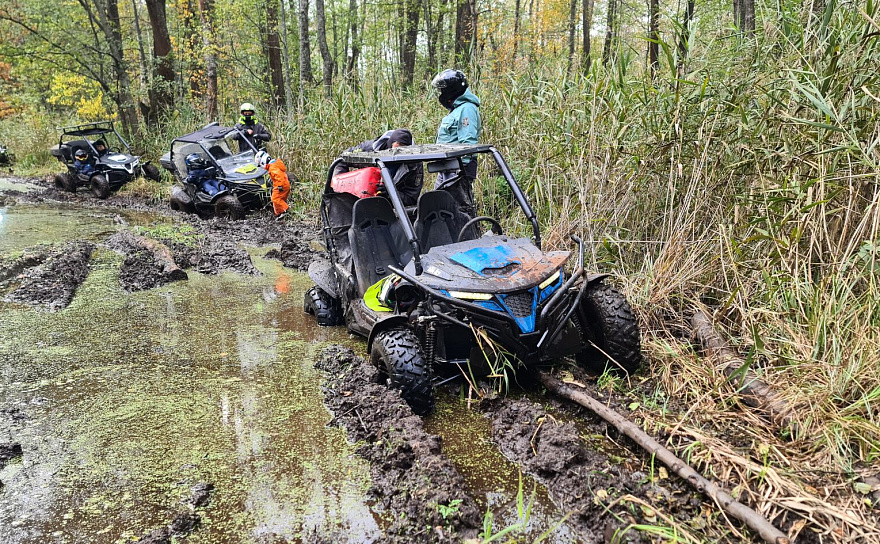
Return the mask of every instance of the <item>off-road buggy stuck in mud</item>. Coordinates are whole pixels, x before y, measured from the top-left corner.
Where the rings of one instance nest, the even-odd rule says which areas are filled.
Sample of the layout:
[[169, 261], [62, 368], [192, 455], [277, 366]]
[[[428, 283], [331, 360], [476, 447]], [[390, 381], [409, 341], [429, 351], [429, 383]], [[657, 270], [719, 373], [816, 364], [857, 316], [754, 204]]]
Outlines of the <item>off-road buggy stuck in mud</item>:
[[[54, 182], [56, 188], [75, 193], [79, 186], [88, 186], [95, 197], [104, 199], [127, 182], [131, 181], [142, 175], [154, 181], [159, 181], [159, 169], [149, 162], [141, 163], [140, 157], [132, 155], [130, 146], [115, 129], [112, 121], [101, 121], [60, 128], [62, 132], [59, 138], [59, 144], [50, 149], [51, 154], [67, 166], [67, 172], [55, 175]], [[75, 165], [77, 151], [86, 151], [89, 163], [94, 167], [89, 174], [79, 173]]]
[[[171, 189], [170, 207], [175, 210], [198, 214], [203, 217], [212, 216], [241, 219], [248, 210], [262, 209], [271, 203], [272, 184], [266, 170], [254, 165], [254, 157], [257, 151], [237, 128], [220, 126], [214, 122], [197, 131], [172, 140], [170, 151], [161, 157], [160, 164], [174, 175], [178, 181]], [[203, 191], [195, 184], [186, 182], [187, 174], [186, 157], [195, 153], [214, 170], [214, 177], [221, 185], [221, 190], [213, 196]]]
[[[329, 261], [313, 262], [308, 273], [316, 285], [305, 294], [304, 309], [323, 325], [346, 325], [351, 331], [367, 337], [371, 360], [419, 415], [432, 411], [434, 386], [463, 374], [485, 376], [497, 370], [498, 361], [487, 361], [487, 342], [521, 364], [533, 366], [570, 356], [590, 371], [634, 372], [641, 362], [639, 330], [629, 303], [617, 290], [602, 281], [607, 275], [584, 272], [584, 242], [573, 236], [579, 247], [578, 261], [566, 271], [569, 251], [541, 251], [541, 233], [536, 216], [500, 153], [490, 145], [423, 145], [378, 152], [345, 152], [330, 168], [321, 203], [321, 213]], [[498, 220], [483, 215], [463, 222], [451, 195], [442, 189], [423, 193], [414, 209], [404, 208], [388, 168], [427, 164], [428, 173], [463, 169], [462, 158], [478, 154], [491, 154], [532, 230], [532, 238], [505, 236]], [[348, 183], [343, 191], [332, 175], [338, 163], [365, 170], [365, 188]], [[371, 180], [380, 174], [387, 198], [377, 195]], [[477, 238], [474, 225], [489, 223], [492, 231]]]

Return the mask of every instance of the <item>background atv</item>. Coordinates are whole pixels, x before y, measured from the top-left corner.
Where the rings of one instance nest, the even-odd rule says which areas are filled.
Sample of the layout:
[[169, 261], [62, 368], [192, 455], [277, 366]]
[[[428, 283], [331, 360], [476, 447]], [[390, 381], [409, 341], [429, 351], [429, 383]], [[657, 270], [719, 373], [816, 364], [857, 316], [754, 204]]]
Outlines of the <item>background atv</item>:
[[[221, 127], [216, 122], [206, 126], [200, 130], [172, 140], [170, 152], [162, 156], [160, 163], [180, 181], [171, 188], [170, 205], [172, 209], [207, 216], [213, 215], [233, 219], [243, 218], [247, 209], [262, 209], [271, 203], [272, 184], [266, 170], [253, 165], [256, 150], [235, 127]], [[216, 168], [216, 178], [225, 188], [212, 197], [193, 184], [184, 182], [187, 176], [185, 157], [193, 153], [199, 154], [211, 167]]]
[[6, 166], [10, 165], [14, 162], [15, 158], [13, 152], [9, 150], [6, 146], [0, 143], [0, 166]]
[[[148, 162], [142, 164], [138, 156], [132, 155], [128, 144], [115, 129], [112, 121], [102, 121], [62, 128], [59, 144], [50, 149], [51, 154], [67, 166], [67, 172], [55, 175], [54, 182], [56, 187], [69, 192], [75, 192], [79, 186], [88, 186], [96, 198], [104, 199], [124, 184], [142, 175], [154, 181], [159, 181], [159, 169]], [[81, 148], [88, 152], [96, 170], [89, 176], [80, 175], [74, 167], [75, 154]], [[95, 144], [99, 140], [106, 146], [103, 155], [96, 150]]]
[[[629, 304], [613, 287], [602, 282], [606, 275], [587, 275], [584, 270], [584, 245], [578, 238], [579, 259], [566, 270], [570, 254], [566, 251], [542, 252], [538, 220], [499, 152], [492, 146], [430, 145], [403, 147], [381, 152], [346, 153], [331, 166], [322, 200], [321, 212], [329, 261], [313, 263], [308, 272], [317, 285], [305, 294], [304, 309], [324, 325], [346, 324], [350, 330], [367, 337], [371, 358], [417, 413], [426, 414], [433, 408], [433, 387], [442, 375], [461, 376], [461, 371], [488, 374], [497, 361], [487, 361], [484, 355], [487, 341], [527, 366], [571, 356], [581, 366], [598, 373], [606, 368], [625, 373], [635, 371], [641, 362], [639, 329]], [[531, 227], [532, 239], [504, 235], [497, 219], [480, 216], [461, 224], [454, 199], [445, 191], [429, 191], [420, 196], [413, 225], [392, 183], [388, 166], [425, 162], [429, 172], [462, 170], [462, 158], [477, 154], [491, 154]], [[332, 171], [340, 161], [352, 167], [379, 167], [388, 198], [333, 191]], [[492, 232], [475, 239], [474, 225], [485, 222], [492, 226]], [[483, 340], [482, 348], [476, 341], [475, 330]]]

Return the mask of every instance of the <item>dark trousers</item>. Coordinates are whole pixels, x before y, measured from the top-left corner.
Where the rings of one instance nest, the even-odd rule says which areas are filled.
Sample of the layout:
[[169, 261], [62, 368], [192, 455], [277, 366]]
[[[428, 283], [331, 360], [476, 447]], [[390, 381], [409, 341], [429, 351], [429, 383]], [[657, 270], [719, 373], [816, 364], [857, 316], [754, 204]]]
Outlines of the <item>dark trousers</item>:
[[[459, 229], [471, 219], [475, 217], [475, 210], [473, 192], [473, 185], [474, 179], [464, 175], [460, 175], [454, 178], [442, 180], [438, 177], [436, 189], [446, 191], [452, 196], [458, 207], [456, 221]], [[473, 239], [478, 236], [476, 228], [471, 226], [462, 240]], [[458, 231], [453, 236], [458, 236]]]

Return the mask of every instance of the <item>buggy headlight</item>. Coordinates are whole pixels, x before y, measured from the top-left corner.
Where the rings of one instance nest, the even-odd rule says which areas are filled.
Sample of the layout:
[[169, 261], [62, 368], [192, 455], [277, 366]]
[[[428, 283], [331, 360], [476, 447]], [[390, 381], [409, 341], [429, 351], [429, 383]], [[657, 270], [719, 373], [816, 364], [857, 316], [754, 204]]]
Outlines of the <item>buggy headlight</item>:
[[558, 279], [560, 275], [560, 271], [558, 270], [548, 278], [539, 284], [539, 288], [542, 290], [553, 284]]
[[491, 300], [492, 295], [487, 293], [465, 292], [459, 291], [449, 291], [449, 295], [454, 298], [462, 299], [467, 300]]

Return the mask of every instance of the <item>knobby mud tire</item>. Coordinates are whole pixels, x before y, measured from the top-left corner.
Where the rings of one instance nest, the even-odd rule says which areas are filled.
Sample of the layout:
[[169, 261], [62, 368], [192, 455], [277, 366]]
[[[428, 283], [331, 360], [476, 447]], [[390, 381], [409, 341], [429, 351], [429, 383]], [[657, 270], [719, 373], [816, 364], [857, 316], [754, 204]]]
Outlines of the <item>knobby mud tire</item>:
[[599, 373], [604, 372], [606, 368], [619, 375], [632, 373], [638, 370], [641, 363], [640, 336], [638, 325], [631, 307], [625, 297], [612, 286], [601, 283], [589, 287], [576, 314], [579, 327], [582, 333], [585, 348], [576, 356], [577, 363], [585, 369]]
[[184, 189], [177, 186], [172, 186], [169, 201], [169, 205], [172, 210], [185, 212], [186, 213], [193, 213], [194, 211], [193, 205], [191, 199]]
[[160, 172], [158, 168], [153, 164], [146, 164], [142, 166], [142, 170], [144, 177], [153, 181], [160, 181]]
[[224, 195], [217, 200], [214, 205], [216, 217], [225, 218], [232, 220], [239, 220], [243, 218], [245, 214], [244, 208], [240, 201], [234, 195]]
[[379, 368], [384, 370], [390, 380], [390, 386], [401, 391], [401, 395], [416, 414], [421, 416], [428, 415], [434, 408], [434, 394], [430, 368], [423, 356], [417, 336], [409, 329], [391, 329], [379, 333], [374, 340], [371, 353], [371, 362]]
[[102, 200], [108, 198], [110, 194], [110, 186], [107, 179], [104, 175], [98, 174], [91, 177], [90, 182], [90, 190], [95, 197]]
[[334, 326], [342, 324], [342, 314], [339, 302], [331, 297], [329, 294], [319, 287], [315, 286], [306, 291], [304, 298], [304, 312], [316, 318], [317, 324], [323, 326]]
[[68, 174], [64, 173], [60, 173], [55, 176], [54, 180], [54, 184], [57, 189], [62, 190], [69, 192], [76, 192], [76, 180]]

